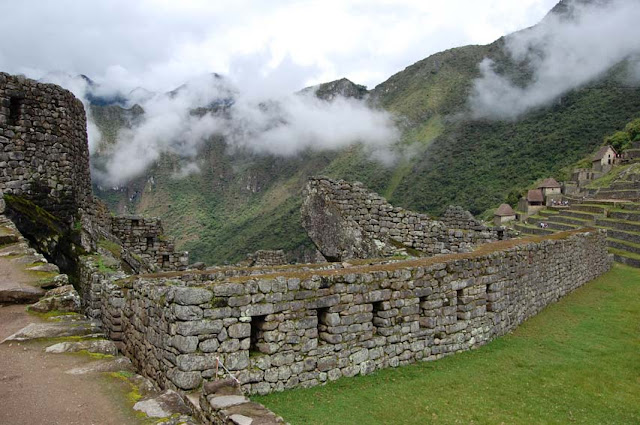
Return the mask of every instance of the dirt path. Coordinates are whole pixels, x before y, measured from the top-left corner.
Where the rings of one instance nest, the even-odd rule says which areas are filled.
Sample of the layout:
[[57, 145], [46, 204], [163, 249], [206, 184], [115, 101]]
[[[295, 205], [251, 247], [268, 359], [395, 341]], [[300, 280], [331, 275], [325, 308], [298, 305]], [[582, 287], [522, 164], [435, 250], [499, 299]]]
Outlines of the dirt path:
[[[0, 411], [0, 424], [18, 424], [103, 425], [142, 424], [134, 415], [126, 398], [126, 394], [130, 389], [128, 384], [102, 374], [70, 375], [64, 372], [74, 368], [86, 365], [92, 361], [87, 355], [51, 354], [44, 353], [44, 348], [53, 343], [37, 342], [0, 344], [0, 400], [2, 401]], [[24, 311], [25, 305], [0, 306], [0, 339], [3, 339], [30, 323], [40, 321]]]

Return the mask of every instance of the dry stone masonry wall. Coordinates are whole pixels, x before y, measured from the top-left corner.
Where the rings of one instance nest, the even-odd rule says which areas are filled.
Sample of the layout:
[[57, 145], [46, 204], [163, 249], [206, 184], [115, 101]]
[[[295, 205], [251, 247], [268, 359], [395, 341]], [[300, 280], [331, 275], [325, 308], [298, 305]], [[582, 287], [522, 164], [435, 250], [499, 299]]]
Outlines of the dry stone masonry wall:
[[92, 201], [85, 113], [82, 103], [68, 91], [52, 84], [42, 84], [32, 80], [0, 73], [0, 189], [6, 194], [18, 195], [28, 199], [60, 218], [70, 221], [76, 214], [79, 208], [87, 208]]
[[449, 207], [443, 221], [432, 220], [427, 215], [392, 206], [381, 196], [368, 190], [361, 184], [319, 177], [310, 179], [305, 189], [305, 194], [302, 210], [302, 222], [310, 237], [324, 256], [331, 261], [341, 261], [353, 258], [370, 258], [397, 253], [400, 248], [414, 249], [429, 255], [458, 252], [469, 252], [475, 245], [502, 239], [502, 233], [497, 229], [489, 228], [477, 220], [468, 212], [459, 207]]
[[112, 217], [111, 232], [121, 241], [124, 248], [140, 257], [143, 261], [160, 270], [183, 270], [188, 266], [189, 257], [187, 252], [176, 252], [174, 243], [165, 236], [160, 218], [147, 218], [140, 216], [126, 216], [124, 217]]
[[247, 256], [247, 260], [250, 266], [260, 267], [267, 266], [276, 266], [288, 264], [287, 258], [283, 250], [259, 250], [254, 253]]
[[509, 331], [550, 304], [609, 269], [611, 261], [606, 249], [606, 234], [599, 231], [583, 231], [536, 239], [503, 241], [483, 247], [481, 252], [324, 270], [290, 270], [280, 273], [225, 278], [221, 273], [215, 280], [203, 281], [206, 275], [187, 272], [176, 275], [137, 277], [119, 282], [117, 295], [110, 296], [110, 316], [117, 317], [123, 350], [143, 372], [165, 387], [189, 391], [216, 377], [216, 363], [219, 358], [240, 381], [247, 392], [261, 394], [297, 387], [310, 387], [324, 382], [424, 360], [435, 360], [447, 355], [477, 347]]

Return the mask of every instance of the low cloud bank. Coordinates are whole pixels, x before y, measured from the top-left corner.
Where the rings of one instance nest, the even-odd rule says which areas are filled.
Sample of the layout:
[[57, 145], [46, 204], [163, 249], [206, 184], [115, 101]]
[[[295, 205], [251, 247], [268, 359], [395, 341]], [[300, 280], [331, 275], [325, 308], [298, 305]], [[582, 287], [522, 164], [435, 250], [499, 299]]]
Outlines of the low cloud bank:
[[[260, 93], [244, 91], [225, 78], [214, 73], [194, 80], [169, 93], [155, 94], [140, 88], [126, 95], [128, 99], [123, 106], [130, 107], [137, 103], [144, 109], [144, 114], [130, 127], [119, 130], [116, 144], [101, 152], [104, 157], [101, 165], [94, 169], [94, 177], [100, 184], [112, 186], [123, 184], [141, 174], [164, 153], [171, 153], [180, 157], [186, 165], [174, 177], [179, 178], [198, 171], [196, 158], [198, 150], [207, 139], [222, 135], [230, 149], [242, 149], [287, 157], [309, 149], [316, 150], [338, 149], [356, 143], [362, 143], [373, 157], [384, 162], [393, 157], [391, 147], [398, 138], [398, 132], [389, 114], [383, 111], [371, 109], [364, 101], [340, 97], [328, 102], [317, 98], [313, 91], [266, 98]], [[123, 96], [121, 93], [96, 93], [84, 78], [50, 74], [46, 80], [62, 85], [87, 102], [88, 96]], [[95, 153], [101, 138], [100, 133], [89, 115], [89, 129], [91, 152]]]
[[[530, 83], [522, 87], [495, 71], [493, 61], [487, 58], [480, 63], [481, 77], [475, 81], [470, 101], [473, 118], [513, 119], [533, 109], [549, 104], [565, 93], [588, 83], [601, 76], [614, 66], [625, 60], [637, 61], [640, 51], [640, 3], [635, 0], [613, 0], [606, 2], [593, 2], [585, 4], [578, 2], [570, 3], [568, 14], [550, 14], [536, 27], [513, 34], [506, 39], [506, 52], [515, 62], [527, 65], [532, 72], [533, 77]], [[636, 84], [640, 76], [639, 66], [629, 68], [630, 76]]]

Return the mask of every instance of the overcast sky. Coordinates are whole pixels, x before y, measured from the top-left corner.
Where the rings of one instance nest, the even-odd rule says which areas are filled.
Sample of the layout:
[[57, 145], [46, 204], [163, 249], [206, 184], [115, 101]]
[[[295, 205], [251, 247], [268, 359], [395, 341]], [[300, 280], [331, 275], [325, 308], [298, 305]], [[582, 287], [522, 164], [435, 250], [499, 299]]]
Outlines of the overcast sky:
[[558, 0], [318, 0], [279, 1], [235, 0], [0, 0], [0, 71], [25, 74], [35, 79], [50, 71], [64, 71], [73, 74], [83, 73], [103, 84], [126, 91], [141, 86], [156, 91], [169, 90], [198, 75], [213, 72], [229, 75], [240, 84], [261, 86], [275, 92], [293, 91], [309, 85], [345, 77], [371, 88], [413, 63], [441, 50], [467, 44], [487, 44], [503, 35], [536, 24]]

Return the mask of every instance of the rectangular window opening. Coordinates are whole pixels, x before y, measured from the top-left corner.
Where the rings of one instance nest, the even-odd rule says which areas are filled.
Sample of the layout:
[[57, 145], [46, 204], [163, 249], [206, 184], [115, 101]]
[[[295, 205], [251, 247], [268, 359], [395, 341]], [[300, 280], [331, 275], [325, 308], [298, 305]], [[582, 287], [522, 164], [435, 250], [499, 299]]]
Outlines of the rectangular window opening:
[[266, 315], [261, 316], [252, 316], [250, 324], [251, 326], [250, 345], [249, 349], [250, 353], [260, 353], [259, 343], [264, 342], [263, 332], [266, 321]]
[[152, 248], [153, 248], [154, 244], [154, 237], [147, 237], [146, 240], [146, 245], [147, 249]]
[[22, 99], [15, 97], [11, 97], [10, 100], [9, 111], [8, 124], [14, 126], [18, 125], [19, 119], [20, 121]]
[[131, 221], [131, 226], [134, 227], [138, 227], [140, 223], [139, 220], [135, 219]]

